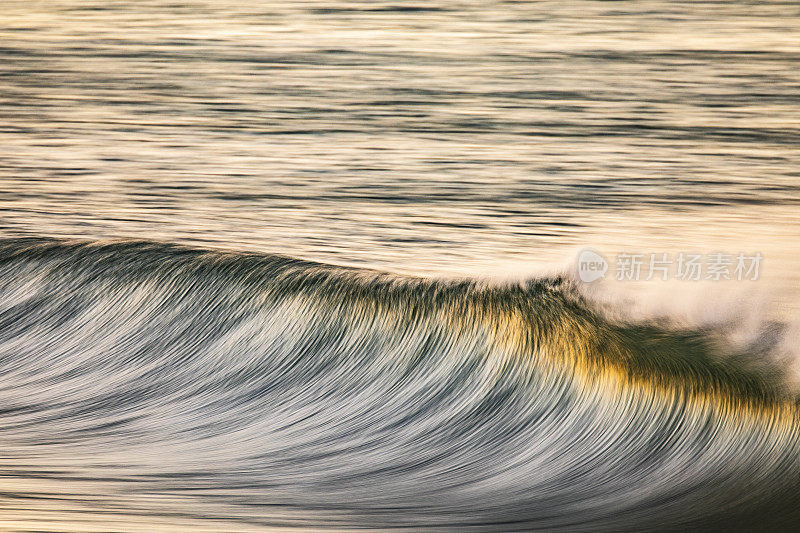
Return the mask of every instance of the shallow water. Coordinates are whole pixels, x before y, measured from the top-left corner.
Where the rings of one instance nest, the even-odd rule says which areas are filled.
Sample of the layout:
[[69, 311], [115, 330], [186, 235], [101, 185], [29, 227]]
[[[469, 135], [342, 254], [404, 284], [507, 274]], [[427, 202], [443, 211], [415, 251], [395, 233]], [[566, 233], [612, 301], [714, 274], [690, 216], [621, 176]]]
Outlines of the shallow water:
[[[133, 238], [288, 256], [405, 274], [527, 279], [571, 265], [577, 251], [590, 246], [612, 260], [621, 253], [763, 253], [758, 281], [613, 281], [613, 277], [581, 289], [633, 319], [666, 314], [696, 327], [734, 320], [733, 339], [753, 354], [793, 354], [794, 339], [770, 320], [795, 321], [800, 305], [800, 38], [800, 9], [795, 2], [287, 2], [5, 1], [0, 16], [0, 235], [7, 250], [25, 236], [95, 239]], [[730, 492], [713, 494], [730, 504], [747, 475], [758, 477], [757, 487], [794, 483], [769, 469], [797, 459], [781, 451], [755, 466], [741, 459], [754, 450], [791, 450], [796, 426], [753, 420], [723, 405], [669, 395], [621, 382], [629, 406], [597, 396], [604, 387], [575, 378], [564, 366], [528, 373], [515, 362], [497, 385], [491, 365], [460, 374], [457, 365], [509, 356], [539, 361], [540, 354], [515, 337], [509, 348], [488, 332], [482, 318], [460, 324], [414, 315], [418, 300], [392, 300], [377, 316], [411, 313], [408, 324], [373, 325], [358, 302], [346, 303], [350, 341], [313, 338], [337, 325], [315, 298], [280, 301], [262, 310], [241, 265], [219, 287], [188, 277], [159, 288], [170, 261], [134, 280], [113, 277], [128, 264], [147, 260], [122, 256], [99, 280], [69, 269], [48, 279], [38, 258], [9, 263], [4, 282], [0, 396], [10, 407], [0, 415], [3, 469], [0, 528], [65, 530], [157, 528], [386, 527], [397, 524], [504, 529], [501, 516], [511, 505], [520, 524], [570, 528], [557, 519], [575, 510], [549, 499], [550, 519], [534, 513], [543, 486], [519, 480], [545, 452], [513, 440], [537, 428], [534, 391], [570, 397], [558, 407], [613, 434], [612, 418], [654, 416], [652, 431], [697, 431], [702, 418], [719, 416], [720, 453], [731, 460], [706, 470], [674, 465], [672, 472], [730, 476]], [[443, 395], [463, 418], [447, 431], [490, 424], [465, 439], [477, 447], [456, 449], [453, 463], [437, 460], [403, 478], [418, 442], [448, 442], [435, 409], [406, 428], [411, 449], [384, 435], [358, 433], [364, 406], [381, 403], [398, 386], [406, 399]], [[333, 373], [318, 385], [328, 398], [297, 394], [297, 411], [273, 411], [289, 389], [268, 393], [267, 355], [295, 353], [278, 342], [281, 334], [319, 355], [308, 368], [328, 368], [332, 352], [371, 369], [379, 386]], [[350, 407], [346, 437], [316, 418], [308, 432], [331, 442], [304, 444], [333, 456], [262, 462], [259, 446], [278, 454], [298, 437], [279, 423], [315, 413], [334, 418], [339, 401]], [[593, 490], [600, 479], [588, 477], [587, 529], [618, 528], [647, 516], [678, 521], [676, 508], [643, 500], [607, 522]], [[169, 387], [187, 385], [189, 374], [164, 382], [149, 379], [175, 367], [175, 357], [244, 381], [195, 380], [214, 391], [176, 400]], [[395, 360], [416, 351], [433, 378], [400, 384]], [[129, 391], [169, 385], [151, 406], [103, 396], [116, 387]], [[360, 446], [389, 471], [366, 473], [375, 494], [355, 483]], [[202, 327], [180, 309], [203, 311], [211, 293], [227, 302]], [[496, 427], [474, 413], [484, 399], [498, 410]], [[494, 439], [500, 451], [481, 465], [471, 459]], [[424, 500], [429, 475], [438, 481], [428, 488], [445, 499], [437, 509]], [[223, 413], [231, 413], [244, 444], [226, 433]], [[692, 507], [684, 527], [702, 527], [703, 510]], [[607, 475], [634, 485], [639, 474], [614, 470]], [[515, 437], [504, 433], [522, 419], [533, 425]], [[323, 474], [336, 459], [355, 470]], [[115, 354], [118, 366], [96, 368], [104, 354]], [[650, 486], [654, 497], [670, 498], [670, 488]], [[265, 373], [261, 380], [238, 374], [252, 367]], [[695, 434], [670, 449], [683, 453]], [[100, 301], [109, 309], [96, 316], [90, 307]], [[94, 404], [110, 409], [101, 415], [84, 410]], [[658, 357], [684, 349], [670, 343]], [[159, 296], [180, 307], [158, 308]], [[74, 262], [74, 252], [63, 251], [60, 261]], [[114, 348], [98, 332], [119, 339]], [[99, 397], [81, 390], [95, 384]], [[318, 500], [300, 504], [301, 493]], [[456, 313], [440, 301], [440, 313]], [[306, 383], [302, 372], [289, 383]], [[103, 290], [120, 300], [102, 300]]]

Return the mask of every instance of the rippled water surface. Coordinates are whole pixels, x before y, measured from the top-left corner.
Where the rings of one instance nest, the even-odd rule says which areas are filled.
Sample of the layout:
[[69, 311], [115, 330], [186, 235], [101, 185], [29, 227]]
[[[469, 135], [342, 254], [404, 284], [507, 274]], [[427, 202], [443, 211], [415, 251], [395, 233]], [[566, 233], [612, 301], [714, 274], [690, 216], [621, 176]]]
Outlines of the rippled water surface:
[[[800, 8], [796, 2], [526, 2], [327, 2], [3, 0], [0, 12], [0, 453], [0, 529], [57, 531], [226, 530], [274, 527], [346, 529], [399, 527], [616, 531], [672, 525], [674, 530], [748, 524], [753, 516], [787, 517], [800, 479], [800, 419], [790, 401], [763, 380], [716, 363], [707, 338], [609, 323], [567, 283], [540, 280], [518, 289], [380, 277], [265, 256], [218, 255], [150, 243], [88, 248], [22, 238], [138, 239], [285, 256], [406, 274], [527, 277], [570, 260], [587, 245], [604, 253], [761, 252], [765, 257], [760, 281], [710, 285], [647, 283], [660, 306], [714, 315], [728, 304], [709, 295], [747, 292], [747, 320], [762, 321], [761, 300], [769, 300], [784, 320], [800, 311]], [[773, 352], [777, 332], [768, 328], [748, 349]]]
[[649, 249], [689, 245], [712, 250], [717, 242], [775, 247], [775, 254], [797, 254], [800, 151], [800, 10], [794, 2], [284, 2], [5, 2], [0, 27], [0, 147], [0, 230], [5, 235], [38, 234], [98, 237], [147, 237], [267, 251], [414, 272], [460, 271], [472, 273], [504, 262], [564, 259], [565, 247], [592, 244], [616, 250], [625, 245]]

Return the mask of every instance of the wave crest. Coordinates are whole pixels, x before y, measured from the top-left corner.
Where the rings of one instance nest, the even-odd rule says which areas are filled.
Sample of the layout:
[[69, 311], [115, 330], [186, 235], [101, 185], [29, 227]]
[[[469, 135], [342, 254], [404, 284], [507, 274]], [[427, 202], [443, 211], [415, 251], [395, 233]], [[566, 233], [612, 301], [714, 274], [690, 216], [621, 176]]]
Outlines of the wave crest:
[[15, 239], [0, 242], [0, 440], [9, 454], [2, 464], [13, 481], [50, 466], [48, 482], [97, 499], [96, 480], [108, 480], [104, 503], [127, 513], [141, 512], [143, 503], [129, 494], [163, 495], [165, 510], [199, 518], [209, 513], [232, 523], [340, 528], [404, 526], [449, 529], [609, 531], [761, 527], [777, 529], [798, 520], [798, 423], [796, 398], [775, 375], [729, 358], [704, 332], [608, 320], [568, 279], [556, 277], [499, 285], [470, 280], [435, 280], [323, 265], [285, 257], [216, 251], [149, 242], [86, 243], [43, 239]]

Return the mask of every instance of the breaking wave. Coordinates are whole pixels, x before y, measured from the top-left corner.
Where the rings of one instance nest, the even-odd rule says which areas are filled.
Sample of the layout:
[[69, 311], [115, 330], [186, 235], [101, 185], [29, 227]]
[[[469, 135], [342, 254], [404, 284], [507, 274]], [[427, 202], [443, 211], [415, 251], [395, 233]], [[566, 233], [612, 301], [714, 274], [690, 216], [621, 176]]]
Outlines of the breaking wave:
[[609, 319], [566, 278], [553, 277], [499, 285], [473, 280], [435, 280], [323, 265], [285, 257], [206, 250], [151, 242], [86, 243], [43, 239], [0, 240], [0, 506], [33, 500], [71, 509], [74, 517], [99, 511], [152, 517], [161, 514], [255, 526], [355, 529], [634, 531], [737, 529], [779, 530], [800, 520], [800, 423], [795, 395], [766, 369], [744, 364], [704, 333], [647, 322], [630, 323]]

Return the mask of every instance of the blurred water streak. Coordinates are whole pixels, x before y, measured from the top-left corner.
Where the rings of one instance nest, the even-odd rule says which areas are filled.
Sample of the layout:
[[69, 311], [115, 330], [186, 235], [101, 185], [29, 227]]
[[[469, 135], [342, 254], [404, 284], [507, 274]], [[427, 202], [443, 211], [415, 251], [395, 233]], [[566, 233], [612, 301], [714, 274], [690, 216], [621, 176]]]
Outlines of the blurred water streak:
[[800, 250], [800, 69], [800, 9], [795, 2], [309, 2], [13, 1], [4, 1], [0, 33], [0, 235], [41, 234], [93, 237], [141, 237], [283, 253], [338, 263], [370, 266], [417, 273], [455, 272], [475, 274], [509, 263], [563, 260], [571, 247], [590, 244], [612, 250], [767, 249], [772, 274], [798, 282], [792, 259]]

